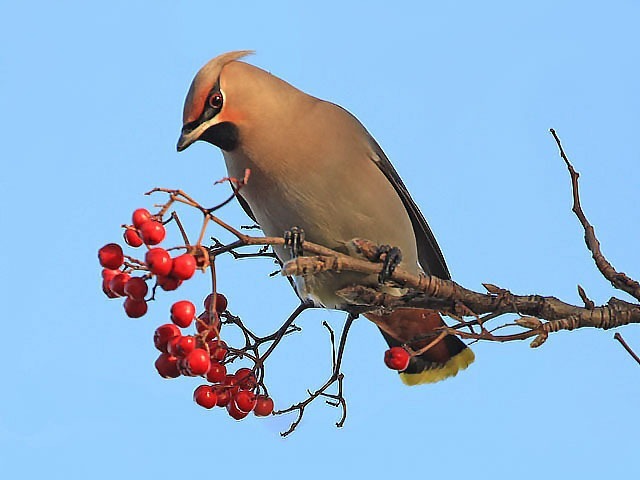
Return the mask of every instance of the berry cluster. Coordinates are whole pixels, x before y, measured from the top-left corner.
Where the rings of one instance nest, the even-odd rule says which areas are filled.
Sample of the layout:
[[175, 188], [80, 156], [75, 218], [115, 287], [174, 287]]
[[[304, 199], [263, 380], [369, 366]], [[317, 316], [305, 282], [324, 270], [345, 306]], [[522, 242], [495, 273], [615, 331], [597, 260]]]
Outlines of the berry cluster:
[[[220, 315], [226, 310], [227, 300], [221, 293], [209, 295], [204, 301], [205, 312], [196, 317], [196, 308], [194, 304], [186, 300], [175, 302], [171, 308], [171, 323], [162, 325], [155, 330], [154, 343], [157, 349], [162, 352], [155, 363], [158, 373], [165, 378], [175, 378], [179, 376], [204, 376], [209, 384], [199, 385], [194, 392], [194, 401], [202, 407], [210, 409], [216, 406], [226, 407], [230, 416], [237, 420], [244, 419], [252, 410], [256, 416], [266, 416], [272, 413], [274, 404], [270, 396], [257, 394], [258, 382], [252, 370], [248, 368], [240, 368], [234, 373], [228, 373], [226, 366], [229, 350], [227, 345], [220, 337]], [[195, 322], [196, 335], [182, 335], [180, 328], [187, 328]]]
[[[132, 218], [132, 225], [125, 225], [124, 239], [127, 244], [135, 248], [145, 245], [149, 248], [145, 256], [144, 263], [125, 256], [121, 246], [115, 243], [111, 243], [104, 246], [99, 250], [98, 255], [100, 263], [103, 267], [102, 275], [103, 281], [102, 287], [105, 294], [110, 298], [125, 297], [124, 308], [127, 315], [132, 318], [139, 318], [147, 312], [147, 302], [145, 298], [149, 290], [146, 280], [156, 277], [156, 285], [166, 291], [176, 290], [184, 280], [190, 279], [194, 274], [198, 265], [196, 258], [189, 252], [172, 258], [166, 249], [154, 246], [162, 242], [167, 234], [164, 225], [152, 216], [148, 210], [141, 208], [134, 211]], [[135, 270], [148, 271], [146, 275], [139, 277], [132, 277], [131, 272]]]
[[[229, 346], [220, 338], [221, 318], [227, 308], [227, 299], [221, 293], [212, 293], [204, 301], [205, 312], [197, 316], [195, 304], [187, 300], [176, 301], [171, 308], [171, 322], [157, 328], [154, 335], [154, 344], [161, 353], [154, 364], [158, 372], [163, 378], [175, 378], [180, 376], [203, 377], [210, 383], [195, 388], [194, 399], [197, 404], [209, 409], [215, 406], [226, 407], [230, 416], [238, 420], [246, 417], [252, 410], [256, 416], [267, 416], [273, 412], [273, 399], [259, 392], [265, 390], [263, 385], [259, 385], [253, 370], [248, 368], [241, 368], [234, 373], [227, 373], [227, 366], [239, 355], [229, 356]], [[193, 277], [197, 268], [204, 263], [190, 252], [172, 258], [166, 249], [157, 246], [166, 237], [166, 230], [159, 216], [153, 216], [147, 209], [138, 209], [133, 212], [132, 225], [124, 225], [124, 242], [134, 248], [144, 245], [148, 248], [143, 262], [125, 255], [121, 246], [115, 243], [108, 244], [99, 249], [98, 255], [102, 270], [102, 290], [108, 298], [124, 297], [124, 311], [130, 318], [139, 318], [147, 313], [148, 303], [154, 297], [157, 286], [166, 291], [176, 290], [184, 281]], [[183, 335], [181, 330], [191, 327], [195, 322], [195, 333]], [[151, 298], [147, 298], [150, 289], [147, 282], [155, 278], [156, 283], [152, 290]], [[143, 276], [131, 276], [136, 271], [144, 272]]]

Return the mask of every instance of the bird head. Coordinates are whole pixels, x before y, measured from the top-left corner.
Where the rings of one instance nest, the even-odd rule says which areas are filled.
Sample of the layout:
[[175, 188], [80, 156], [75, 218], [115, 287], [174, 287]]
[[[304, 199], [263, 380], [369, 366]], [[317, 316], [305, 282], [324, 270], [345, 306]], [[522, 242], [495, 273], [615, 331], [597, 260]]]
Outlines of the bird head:
[[248, 51], [233, 51], [218, 56], [211, 60], [199, 70], [192, 82], [185, 100], [183, 112], [183, 125], [180, 137], [177, 144], [177, 150], [181, 152], [197, 140], [203, 140], [213, 144], [224, 150], [233, 150], [238, 142], [238, 128], [234, 121], [234, 110], [227, 100], [227, 89], [222, 86], [221, 75], [223, 68], [229, 64], [254, 52]]

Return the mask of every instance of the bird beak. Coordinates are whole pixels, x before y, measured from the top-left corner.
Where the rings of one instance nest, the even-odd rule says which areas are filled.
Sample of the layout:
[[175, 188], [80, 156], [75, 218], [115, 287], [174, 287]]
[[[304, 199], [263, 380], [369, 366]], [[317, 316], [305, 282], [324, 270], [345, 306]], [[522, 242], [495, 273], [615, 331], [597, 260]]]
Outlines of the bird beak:
[[192, 133], [194, 132], [185, 131], [184, 127], [177, 142], [177, 151], [180, 152], [184, 150], [197, 140], [197, 138], [193, 138]]
[[180, 152], [186, 149], [192, 144], [197, 141], [206, 130], [217, 122], [216, 117], [206, 122], [201, 123], [194, 128], [189, 124], [184, 125], [177, 143], [177, 151]]

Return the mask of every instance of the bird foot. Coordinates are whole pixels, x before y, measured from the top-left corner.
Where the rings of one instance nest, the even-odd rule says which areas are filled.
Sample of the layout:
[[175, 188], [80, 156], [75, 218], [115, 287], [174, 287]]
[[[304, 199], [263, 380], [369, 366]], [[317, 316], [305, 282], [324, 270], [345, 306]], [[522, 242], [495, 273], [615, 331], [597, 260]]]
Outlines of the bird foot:
[[304, 230], [298, 227], [292, 227], [291, 229], [284, 232], [284, 246], [291, 249], [291, 257], [295, 258], [303, 255], [303, 244], [305, 239], [305, 235]]
[[380, 261], [382, 258], [383, 266], [378, 277], [378, 281], [382, 284], [386, 282], [392, 275], [397, 266], [402, 262], [402, 254], [399, 248], [388, 245], [382, 245], [377, 248], [374, 257], [374, 261]]

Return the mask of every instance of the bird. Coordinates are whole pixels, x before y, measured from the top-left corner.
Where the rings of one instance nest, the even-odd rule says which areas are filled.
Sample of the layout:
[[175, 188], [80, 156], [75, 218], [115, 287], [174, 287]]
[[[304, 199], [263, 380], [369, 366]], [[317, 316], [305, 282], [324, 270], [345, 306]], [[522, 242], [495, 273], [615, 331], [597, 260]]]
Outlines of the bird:
[[[222, 54], [207, 62], [194, 77], [184, 101], [182, 130], [177, 144], [179, 153], [198, 140], [217, 146], [221, 150], [229, 177], [243, 178], [246, 170], [250, 170], [250, 180], [235, 194], [242, 207], [267, 236], [282, 236], [293, 227], [301, 229], [306, 240], [348, 254], [353, 254], [352, 240], [362, 238], [400, 250], [399, 266], [410, 273], [431, 275], [446, 279], [451, 277], [442, 253], [430, 228], [397, 172], [377, 142], [356, 117], [340, 106], [311, 96], [267, 71], [241, 60], [253, 51], [241, 50]], [[412, 356], [408, 366], [399, 376], [406, 385], [433, 383], [455, 375], [474, 361], [473, 351], [455, 335], [448, 335], [421, 354]], [[364, 316], [375, 323], [390, 346], [401, 346], [420, 338], [417, 348], [432, 342], [434, 330], [446, 324], [438, 312], [417, 308], [399, 308], [389, 312], [367, 312]], [[301, 299], [323, 308], [348, 310], [344, 300], [335, 293], [340, 289], [355, 283], [378, 286], [378, 277], [352, 272], [324, 272], [320, 274], [295, 278], [296, 290]], [[279, 260], [284, 263], [291, 258], [291, 252], [277, 245], [274, 249]]]

